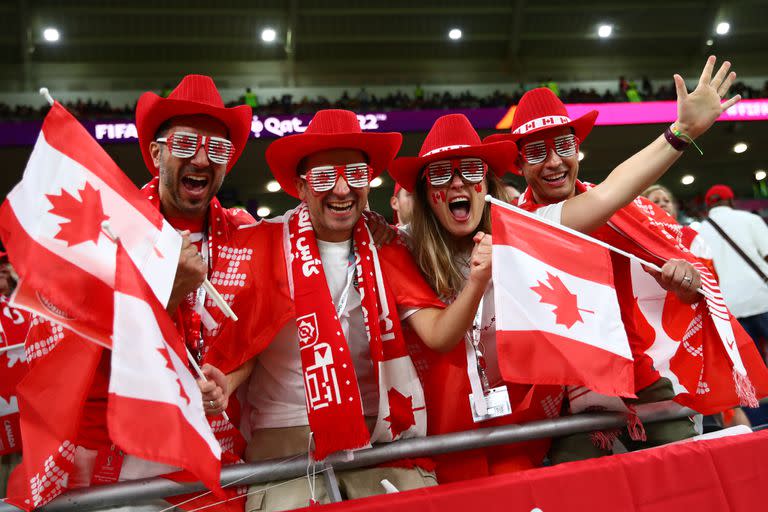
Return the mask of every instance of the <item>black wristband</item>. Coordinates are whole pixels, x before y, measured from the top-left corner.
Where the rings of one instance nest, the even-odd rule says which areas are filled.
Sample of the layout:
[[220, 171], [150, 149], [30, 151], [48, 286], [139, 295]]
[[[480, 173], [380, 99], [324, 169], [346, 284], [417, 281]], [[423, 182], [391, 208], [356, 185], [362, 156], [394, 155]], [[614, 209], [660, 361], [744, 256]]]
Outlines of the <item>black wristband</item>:
[[682, 151], [689, 146], [689, 142], [684, 139], [679, 137], [672, 132], [671, 126], [665, 130], [664, 135], [666, 140], [674, 149], [678, 151]]

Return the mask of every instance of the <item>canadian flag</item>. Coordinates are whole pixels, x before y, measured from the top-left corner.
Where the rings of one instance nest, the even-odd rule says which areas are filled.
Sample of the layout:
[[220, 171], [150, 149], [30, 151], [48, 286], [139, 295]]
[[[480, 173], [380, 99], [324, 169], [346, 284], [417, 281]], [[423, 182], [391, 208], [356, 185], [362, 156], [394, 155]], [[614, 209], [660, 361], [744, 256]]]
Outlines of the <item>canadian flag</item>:
[[115, 278], [115, 245], [102, 231], [102, 222], [108, 220], [112, 230], [121, 240], [161, 303], [165, 304], [170, 296], [182, 239], [80, 124], [57, 102], [46, 117], [21, 182], [10, 193], [0, 209], [0, 234], [8, 251], [11, 262], [21, 278], [12, 303], [66, 326], [86, 338], [109, 346], [113, 314], [112, 292]]
[[606, 395], [634, 397], [633, 358], [621, 317], [607, 249], [517, 209], [493, 204], [491, 208], [493, 240], [493, 279], [496, 310], [497, 347], [501, 372], [505, 381], [514, 383], [580, 385]]
[[0, 455], [17, 452], [22, 450], [18, 400], [16, 393], [16, 388], [18, 384], [27, 373], [28, 369], [25, 351], [23, 344], [29, 327], [29, 313], [11, 307], [6, 296], [0, 296]]
[[114, 303], [115, 313], [107, 418], [111, 440], [128, 453], [146, 459], [182, 468], [194, 474], [210, 489], [219, 490], [221, 448], [212, 431], [203, 411], [202, 396], [195, 380], [186, 364], [185, 347], [169, 315], [157, 299], [126, 251], [118, 244]]

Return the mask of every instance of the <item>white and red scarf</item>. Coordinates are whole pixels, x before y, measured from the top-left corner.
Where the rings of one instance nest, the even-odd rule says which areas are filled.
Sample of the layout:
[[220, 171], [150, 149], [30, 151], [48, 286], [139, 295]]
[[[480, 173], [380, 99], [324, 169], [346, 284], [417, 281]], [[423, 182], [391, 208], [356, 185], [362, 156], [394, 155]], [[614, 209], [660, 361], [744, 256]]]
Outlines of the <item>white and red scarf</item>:
[[[657, 375], [669, 378], [675, 392], [675, 401], [708, 415], [739, 404], [756, 406], [758, 397], [768, 395], [768, 373], [752, 342], [727, 309], [715, 278], [707, 267], [686, 248], [679, 233], [668, 228], [674, 221], [646, 198], [637, 198], [633, 203], [621, 209], [609, 219], [608, 223], [590, 235], [660, 266], [672, 257], [689, 261], [700, 273], [703, 288], [709, 296], [694, 305], [682, 304], [673, 293], [664, 291], [636, 262], [626, 266], [631, 287], [616, 288], [622, 303], [622, 316], [630, 316], [630, 340], [641, 340], [632, 347], [635, 359], [650, 358]], [[529, 186], [519, 201], [519, 207], [533, 212], [544, 205], [537, 204]], [[584, 192], [593, 185], [576, 182], [577, 193]]]
[[297, 209], [285, 215], [283, 240], [286, 244], [288, 276], [291, 281], [309, 422], [315, 444], [313, 455], [317, 461], [334, 452], [365, 447], [372, 442], [388, 442], [393, 440], [426, 435], [426, 414], [423, 390], [412, 361], [407, 351], [394, 298], [383, 276], [376, 248], [362, 216], [353, 230], [353, 248], [355, 259], [355, 284], [361, 297], [363, 316], [379, 392], [378, 416], [373, 432], [369, 433], [364, 416], [361, 396], [348, 343], [344, 335], [327, 283], [307, 204], [301, 204]]

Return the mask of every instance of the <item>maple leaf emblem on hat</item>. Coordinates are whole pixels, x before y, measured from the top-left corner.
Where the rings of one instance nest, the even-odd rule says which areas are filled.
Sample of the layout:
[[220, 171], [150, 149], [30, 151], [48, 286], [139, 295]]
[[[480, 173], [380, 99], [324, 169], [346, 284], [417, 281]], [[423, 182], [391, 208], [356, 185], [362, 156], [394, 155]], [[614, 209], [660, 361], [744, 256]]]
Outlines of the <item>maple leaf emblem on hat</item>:
[[554, 323], [563, 325], [567, 328], [571, 328], [576, 322], [584, 322], [580, 312], [595, 313], [592, 311], [586, 310], [578, 307], [578, 299], [576, 295], [570, 292], [558, 276], [555, 276], [547, 272], [547, 278], [545, 282], [539, 281], [537, 285], [530, 289], [539, 295], [541, 303], [547, 304], [555, 306], [553, 312], [556, 318]]
[[413, 409], [413, 397], [401, 394], [396, 388], [390, 388], [387, 393], [389, 405], [390, 413], [384, 420], [390, 422], [390, 430], [393, 438], [395, 438], [415, 424], [414, 412], [425, 408], [424, 407]]
[[53, 237], [67, 243], [68, 247], [91, 241], [95, 244], [100, 236], [102, 222], [110, 218], [104, 214], [100, 192], [94, 188], [87, 181], [83, 188], [78, 190], [80, 196], [80, 200], [62, 188], [59, 195], [46, 194], [46, 198], [51, 202], [52, 208], [47, 211], [57, 216], [68, 219], [60, 224], [60, 231]]

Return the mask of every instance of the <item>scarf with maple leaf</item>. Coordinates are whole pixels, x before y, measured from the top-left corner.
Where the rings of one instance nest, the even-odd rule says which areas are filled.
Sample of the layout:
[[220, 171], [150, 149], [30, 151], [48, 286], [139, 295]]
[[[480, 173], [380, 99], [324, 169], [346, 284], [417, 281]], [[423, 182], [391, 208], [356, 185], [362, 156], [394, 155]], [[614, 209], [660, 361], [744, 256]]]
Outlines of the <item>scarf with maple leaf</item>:
[[286, 217], [286, 242], [290, 248], [289, 275], [292, 280], [299, 348], [303, 372], [309, 423], [315, 443], [313, 457], [319, 461], [335, 451], [366, 447], [372, 442], [387, 442], [399, 439], [426, 435], [426, 416], [423, 390], [405, 345], [396, 303], [387, 283], [383, 278], [377, 250], [362, 216], [353, 230], [353, 248], [355, 259], [354, 280], [361, 297], [363, 314], [375, 375], [379, 388], [379, 411], [373, 433], [369, 433], [363, 413], [362, 402], [350, 350], [339, 320], [340, 311], [336, 311], [327, 283], [307, 205], [303, 203]]
[[[636, 365], [636, 389], [642, 389], [664, 376], [672, 382], [676, 402], [708, 415], [739, 404], [755, 406], [757, 397], [768, 395], [768, 373], [752, 342], [727, 309], [716, 281], [709, 269], [685, 247], [681, 230], [677, 229], [671, 217], [645, 198], [640, 197], [614, 214], [606, 224], [590, 235], [661, 267], [669, 259], [683, 259], [691, 263], [699, 272], [707, 297], [693, 306], [679, 301], [674, 293], [666, 291], [636, 263], [623, 256], [612, 253], [619, 303]], [[518, 202], [521, 208], [532, 212], [545, 205], [537, 204], [529, 187]], [[595, 406], [588, 392], [579, 396], [587, 408]], [[576, 182], [577, 193], [585, 192], [594, 185]], [[638, 373], [638, 366], [647, 365], [653, 373]]]

